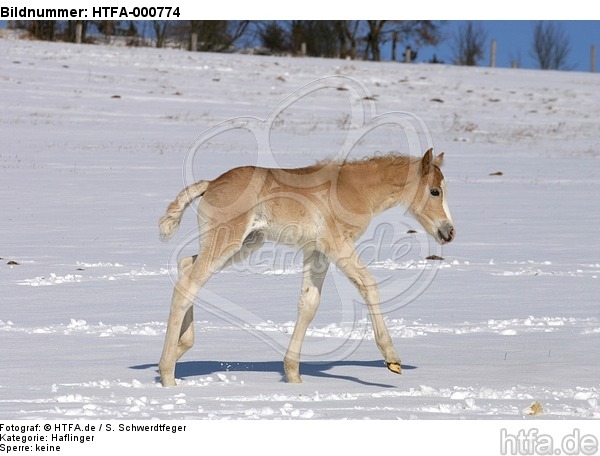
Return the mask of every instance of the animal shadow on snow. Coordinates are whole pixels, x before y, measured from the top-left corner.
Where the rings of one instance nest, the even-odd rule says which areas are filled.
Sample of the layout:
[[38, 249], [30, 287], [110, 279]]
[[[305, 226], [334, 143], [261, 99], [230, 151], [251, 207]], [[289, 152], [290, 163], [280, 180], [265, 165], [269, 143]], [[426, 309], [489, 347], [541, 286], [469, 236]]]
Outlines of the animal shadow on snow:
[[[188, 361], [177, 363], [175, 374], [176, 378], [185, 378], [209, 375], [219, 373], [248, 372], [274, 372], [281, 375], [281, 381], [285, 381], [283, 363], [279, 361], [253, 362], [242, 362], [232, 361], [228, 362], [212, 361]], [[334, 374], [327, 371], [337, 367], [347, 367], [380, 368], [383, 375], [388, 374], [384, 364], [381, 360], [365, 361], [347, 361], [342, 361], [314, 363], [304, 362], [301, 367], [301, 375], [306, 376], [345, 380], [355, 382], [367, 386], [390, 388], [397, 387], [395, 385], [365, 381], [353, 376]], [[138, 370], [155, 368], [159, 366], [155, 363], [133, 366], [129, 368]], [[402, 364], [402, 370], [414, 370], [418, 367]], [[158, 376], [155, 381], [161, 381]]]

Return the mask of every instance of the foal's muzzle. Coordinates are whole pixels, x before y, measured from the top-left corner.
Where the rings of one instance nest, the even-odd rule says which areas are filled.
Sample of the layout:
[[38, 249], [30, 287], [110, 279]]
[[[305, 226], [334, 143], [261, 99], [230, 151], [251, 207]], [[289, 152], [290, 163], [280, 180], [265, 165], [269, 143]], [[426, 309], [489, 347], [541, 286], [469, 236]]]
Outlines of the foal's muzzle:
[[445, 222], [438, 228], [437, 235], [438, 241], [441, 245], [452, 241], [455, 236], [455, 232], [454, 227], [451, 223]]

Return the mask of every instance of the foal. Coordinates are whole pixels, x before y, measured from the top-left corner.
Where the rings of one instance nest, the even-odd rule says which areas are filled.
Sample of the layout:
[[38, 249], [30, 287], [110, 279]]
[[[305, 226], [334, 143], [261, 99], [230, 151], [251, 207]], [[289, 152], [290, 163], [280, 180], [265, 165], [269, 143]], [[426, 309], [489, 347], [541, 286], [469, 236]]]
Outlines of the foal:
[[284, 360], [285, 375], [288, 382], [301, 382], [299, 367], [301, 348], [306, 331], [318, 308], [323, 282], [331, 261], [354, 283], [368, 306], [376, 341], [389, 370], [401, 374], [401, 364], [382, 316], [378, 289], [375, 280], [362, 263], [355, 249], [355, 242], [365, 231], [373, 216], [399, 204], [406, 206], [428, 233], [442, 245], [454, 238], [454, 227], [446, 200], [445, 180], [440, 168], [443, 161], [443, 153], [435, 157], [430, 148], [422, 158], [394, 155], [347, 162], [341, 161], [320, 162], [313, 166], [295, 169], [271, 169], [249, 166], [232, 169], [212, 181], [200, 181], [185, 188], [169, 206], [166, 214], [158, 221], [162, 238], [170, 238], [177, 229], [184, 211], [191, 202], [202, 195], [198, 208], [198, 223], [202, 240], [198, 256], [184, 257], [179, 263], [179, 279], [174, 289], [163, 351], [159, 364], [162, 386], [176, 386], [174, 374], [176, 362], [194, 343], [193, 302], [199, 291], [213, 273], [234, 262], [241, 261], [262, 245], [265, 239], [295, 246], [304, 252], [303, 277], [296, 324]]

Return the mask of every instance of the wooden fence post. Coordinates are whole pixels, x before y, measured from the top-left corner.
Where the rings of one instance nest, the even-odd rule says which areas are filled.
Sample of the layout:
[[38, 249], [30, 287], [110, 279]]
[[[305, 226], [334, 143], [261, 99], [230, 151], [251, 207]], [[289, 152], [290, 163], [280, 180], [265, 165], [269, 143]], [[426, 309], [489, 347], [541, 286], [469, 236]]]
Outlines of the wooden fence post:
[[190, 51], [193, 52], [197, 52], [198, 46], [198, 33], [194, 32], [192, 34], [191, 32], [190, 43]]
[[595, 71], [596, 73], [596, 46], [594, 45], [591, 46], [590, 59], [590, 71], [594, 73]]
[[77, 44], [82, 44], [83, 24], [79, 21], [76, 22], [75, 31], [75, 43]]
[[491, 40], [490, 60], [490, 67], [495, 67], [496, 65], [496, 40], [494, 39]]

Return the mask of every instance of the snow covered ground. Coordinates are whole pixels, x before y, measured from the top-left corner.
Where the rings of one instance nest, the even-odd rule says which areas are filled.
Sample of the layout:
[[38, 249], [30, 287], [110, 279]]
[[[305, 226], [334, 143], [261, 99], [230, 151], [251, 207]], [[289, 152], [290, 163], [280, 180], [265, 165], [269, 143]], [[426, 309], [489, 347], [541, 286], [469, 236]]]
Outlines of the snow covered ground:
[[[600, 263], [598, 186], [600, 182], [600, 81], [595, 74], [232, 55], [0, 40], [0, 197], [3, 221], [0, 241], [0, 419], [70, 418], [353, 419], [527, 418], [535, 402], [543, 408], [536, 418], [600, 418]], [[243, 264], [217, 274], [202, 292], [196, 311], [196, 345], [177, 365], [178, 388], [165, 389], [157, 384], [157, 363], [161, 352], [177, 256], [196, 253], [194, 213], [187, 213], [179, 233], [171, 243], [159, 242], [157, 221], [178, 191], [193, 179], [212, 179], [231, 167], [247, 164], [306, 165], [337, 154], [361, 124], [355, 115], [373, 116], [390, 112], [391, 123], [372, 130], [354, 142], [350, 155], [359, 157], [392, 150], [419, 155], [432, 140], [437, 152], [445, 151], [449, 199], [458, 234], [454, 242], [440, 249], [400, 207], [378, 217], [359, 245], [363, 258], [380, 282], [387, 323], [404, 365], [402, 377], [387, 371], [374, 342], [365, 309], [353, 287], [333, 268], [326, 281], [321, 307], [306, 336], [302, 385], [282, 383], [282, 360], [295, 318], [300, 279], [300, 258], [290, 250], [270, 245]], [[201, 135], [206, 129], [239, 116], [255, 116], [224, 124], [219, 135]], [[260, 119], [268, 119], [268, 134], [237, 127], [265, 126]], [[286, 98], [307, 83], [315, 90]], [[415, 118], [397, 111], [411, 112], [425, 124], [414, 128]], [[444, 257], [442, 261], [424, 259], [432, 253]]]

